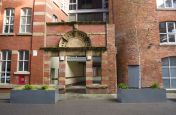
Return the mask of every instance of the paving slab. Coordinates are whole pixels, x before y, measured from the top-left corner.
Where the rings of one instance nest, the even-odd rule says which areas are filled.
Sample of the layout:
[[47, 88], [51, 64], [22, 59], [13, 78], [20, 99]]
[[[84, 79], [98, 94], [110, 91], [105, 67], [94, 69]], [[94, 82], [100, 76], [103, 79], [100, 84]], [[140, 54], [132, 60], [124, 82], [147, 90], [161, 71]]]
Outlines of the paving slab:
[[103, 98], [103, 96], [97, 96], [98, 98], [95, 97], [91, 98], [91, 96], [88, 98], [83, 98], [85, 97], [79, 98], [64, 98], [59, 101], [55, 104], [10, 104], [8, 99], [4, 97], [9, 95], [4, 95], [4, 96], [0, 94], [3, 99], [0, 99], [0, 115], [176, 115], [176, 99], [172, 98], [172, 100], [168, 100], [167, 102], [163, 103], [127, 103], [129, 104], [123, 103], [119, 103], [113, 96], [109, 98]]

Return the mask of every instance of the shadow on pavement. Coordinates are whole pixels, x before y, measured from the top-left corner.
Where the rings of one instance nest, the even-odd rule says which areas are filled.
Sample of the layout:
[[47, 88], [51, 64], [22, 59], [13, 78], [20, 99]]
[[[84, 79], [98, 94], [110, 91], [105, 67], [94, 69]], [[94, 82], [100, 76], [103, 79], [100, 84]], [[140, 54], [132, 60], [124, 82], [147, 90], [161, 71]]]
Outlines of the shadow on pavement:
[[111, 98], [106, 100], [110, 101], [108, 102], [119, 103], [120, 103], [120, 101], [114, 98]]
[[10, 99], [0, 99], [0, 103], [10, 103]]
[[176, 99], [166, 99], [169, 101], [176, 102]]

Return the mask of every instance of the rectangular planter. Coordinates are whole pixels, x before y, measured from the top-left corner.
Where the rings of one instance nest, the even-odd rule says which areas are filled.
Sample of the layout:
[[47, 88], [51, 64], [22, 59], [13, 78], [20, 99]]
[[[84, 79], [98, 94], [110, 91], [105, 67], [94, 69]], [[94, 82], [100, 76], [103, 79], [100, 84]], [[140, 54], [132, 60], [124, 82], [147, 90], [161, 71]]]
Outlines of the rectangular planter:
[[55, 104], [58, 100], [58, 91], [56, 90], [12, 90], [10, 94], [10, 103], [16, 103], [31, 104]]
[[164, 89], [157, 89], [146, 88], [142, 89], [118, 89], [118, 94], [117, 92], [118, 98], [118, 100], [123, 103], [143, 103], [158, 102], [165, 102], [166, 100], [166, 90]]

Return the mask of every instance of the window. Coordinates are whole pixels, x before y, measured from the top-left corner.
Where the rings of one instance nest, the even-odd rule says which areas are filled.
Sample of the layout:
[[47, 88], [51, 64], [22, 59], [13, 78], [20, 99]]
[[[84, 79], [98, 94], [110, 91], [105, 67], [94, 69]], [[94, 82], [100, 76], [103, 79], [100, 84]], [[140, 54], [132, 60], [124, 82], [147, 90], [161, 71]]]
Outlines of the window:
[[15, 13], [13, 8], [7, 8], [6, 10], [5, 8], [4, 19], [4, 23], [3, 32], [6, 33], [13, 33], [14, 31], [14, 13]]
[[108, 0], [104, 0], [104, 4], [103, 8], [108, 8]]
[[76, 21], [76, 14], [69, 14], [69, 21], [71, 22], [72, 21]]
[[56, 15], [53, 15], [52, 18], [52, 22], [58, 22], [58, 19]]
[[157, 0], [157, 7], [160, 8], [176, 8], [176, 0]]
[[0, 83], [5, 83], [3, 84], [10, 83], [10, 76], [11, 62], [11, 51], [7, 50], [5, 50], [1, 52], [0, 69], [1, 67], [0, 72]]
[[101, 76], [102, 71], [101, 66], [101, 57], [97, 56], [93, 56], [93, 83], [96, 84], [101, 84], [102, 78], [102, 74]]
[[76, 1], [76, 0], [70, 0], [69, 6], [69, 10], [76, 10], [77, 9], [76, 6], [77, 8]]
[[20, 52], [19, 50], [18, 59], [18, 71], [28, 71], [28, 67], [29, 55], [29, 51], [27, 51], [21, 50]]
[[67, 20], [72, 21], [102, 21], [107, 22], [108, 20], [107, 15], [106, 15], [108, 12], [108, 0], [69, 0], [69, 19]]
[[78, 9], [101, 9], [102, 7], [102, 0], [78, 0]]
[[163, 77], [162, 76], [163, 80], [164, 88], [171, 89], [172, 89], [176, 88], [176, 57], [166, 57], [168, 58], [163, 58], [162, 61], [162, 75]]
[[20, 25], [20, 33], [30, 33], [31, 31], [31, 9], [29, 8], [23, 8], [22, 10], [21, 8], [21, 12]]
[[78, 21], [103, 21], [103, 13], [81, 13], [79, 14], [78, 15]]
[[166, 44], [164, 43], [171, 44], [175, 44], [176, 42], [176, 22], [161, 22], [159, 26], [160, 32], [160, 43]]

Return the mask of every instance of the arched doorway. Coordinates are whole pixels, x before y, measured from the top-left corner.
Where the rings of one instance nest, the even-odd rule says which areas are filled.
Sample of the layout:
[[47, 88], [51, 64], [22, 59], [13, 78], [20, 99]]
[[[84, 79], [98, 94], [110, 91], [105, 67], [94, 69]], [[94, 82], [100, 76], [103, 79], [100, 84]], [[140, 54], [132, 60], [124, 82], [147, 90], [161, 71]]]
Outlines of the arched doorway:
[[[91, 59], [93, 55], [91, 48], [91, 42], [87, 34], [81, 31], [77, 30], [73, 30], [73, 31], [68, 32], [62, 36], [62, 38], [59, 43], [59, 56], [64, 58], [62, 60], [60, 57], [60, 74], [59, 79], [64, 83], [66, 90], [67, 93], [71, 92], [76, 93], [86, 93], [86, 82], [89, 81], [90, 78], [86, 77], [87, 76], [87, 72], [91, 77], [92, 76], [93, 70], [92, 63], [92, 59]], [[64, 69], [62, 73], [62, 68]], [[89, 71], [91, 72], [88, 73], [88, 70]]]

